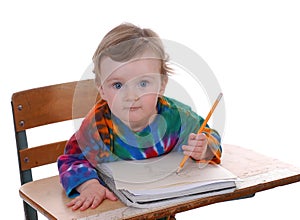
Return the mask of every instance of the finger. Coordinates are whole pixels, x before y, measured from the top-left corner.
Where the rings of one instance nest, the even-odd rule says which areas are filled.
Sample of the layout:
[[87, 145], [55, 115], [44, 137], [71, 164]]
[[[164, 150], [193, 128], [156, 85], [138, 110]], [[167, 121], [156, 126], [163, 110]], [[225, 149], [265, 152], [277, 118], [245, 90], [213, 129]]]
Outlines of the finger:
[[196, 148], [201, 148], [205, 146], [206, 142], [206, 140], [192, 140], [194, 141], [190, 141], [188, 144], [188, 146], [190, 146]]
[[208, 142], [207, 138], [199, 138], [196, 140], [190, 140], [188, 143], [188, 145], [198, 147], [196, 148], [201, 147], [205, 147], [205, 146]]
[[202, 152], [189, 152], [185, 151], [184, 153], [183, 151], [184, 155], [185, 155], [193, 158], [197, 160], [200, 160], [198, 159], [202, 157]]
[[184, 155], [189, 156], [195, 158], [196, 158], [200, 157], [203, 153], [203, 152], [202, 148], [195, 150], [196, 149], [191, 149], [191, 146], [186, 146], [187, 148], [187, 150], [184, 150], [183, 153]]
[[106, 192], [106, 198], [110, 200], [115, 201], [117, 200], [117, 198], [112, 192], [107, 189]]
[[183, 145], [182, 147], [183, 151], [189, 152], [193, 152], [195, 148], [195, 146], [187, 145]]
[[198, 147], [188, 146], [185, 146], [185, 149], [188, 149], [183, 151], [183, 153], [184, 155], [189, 156], [197, 160], [201, 159], [202, 158], [204, 153], [206, 150], [206, 148], [204, 147]]
[[94, 198], [90, 198], [92, 199], [86, 199], [82, 204], [80, 207], [80, 210], [83, 211], [87, 209], [92, 205]]
[[72, 207], [72, 210], [76, 210], [82, 206], [83, 202], [82, 200], [77, 200]]
[[183, 151], [186, 152], [191, 152], [192, 151], [192, 147], [189, 145], [183, 145], [182, 148]]
[[192, 141], [194, 142], [190, 142], [189, 145], [183, 145], [182, 149], [184, 150], [182, 151], [200, 152], [203, 152], [201, 151], [205, 150], [205, 148], [206, 142], [204, 141]]
[[202, 147], [196, 146], [195, 147], [196, 144], [192, 145], [184, 145], [182, 148], [184, 152], [200, 152], [201, 151], [202, 153]]
[[207, 136], [203, 133], [199, 133], [201, 134], [197, 134], [195, 137], [195, 140], [206, 140], [207, 138]]
[[92, 209], [96, 208], [101, 204], [104, 199], [103, 197], [102, 199], [98, 197], [95, 197], [91, 206]]
[[190, 155], [194, 152], [190, 151], [183, 151], [183, 154], [186, 156], [192, 156]]
[[189, 138], [190, 140], [194, 140], [195, 139], [197, 135], [194, 133], [190, 133]]
[[72, 200], [66, 204], [69, 208], [70, 207], [73, 206], [76, 202], [78, 200], [74, 199]]

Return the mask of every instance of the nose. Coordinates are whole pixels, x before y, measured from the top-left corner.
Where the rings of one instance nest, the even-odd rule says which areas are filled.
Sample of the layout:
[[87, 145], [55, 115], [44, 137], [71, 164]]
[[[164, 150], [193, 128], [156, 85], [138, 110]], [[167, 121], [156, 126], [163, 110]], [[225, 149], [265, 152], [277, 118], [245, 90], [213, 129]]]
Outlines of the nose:
[[134, 86], [126, 86], [123, 92], [124, 98], [127, 101], [137, 101], [139, 99], [139, 95], [137, 90], [138, 89], [134, 88]]

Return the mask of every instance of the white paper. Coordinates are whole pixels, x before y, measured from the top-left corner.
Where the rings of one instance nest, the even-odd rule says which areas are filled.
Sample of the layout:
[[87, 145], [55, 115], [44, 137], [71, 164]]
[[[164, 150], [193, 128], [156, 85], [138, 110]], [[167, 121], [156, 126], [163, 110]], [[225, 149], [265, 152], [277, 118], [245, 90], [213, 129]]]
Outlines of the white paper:
[[237, 177], [221, 166], [217, 165], [206, 164], [206, 166], [201, 165], [199, 169], [199, 165], [190, 159], [185, 164], [185, 165], [178, 175], [175, 173], [183, 156], [181, 153], [171, 153], [166, 156], [143, 160], [137, 161], [121, 161], [104, 164], [105, 167], [109, 169], [113, 176], [117, 190], [125, 189], [135, 194], [150, 194], [164, 192], [170, 192], [188, 189], [198, 186], [219, 182], [230, 181]]

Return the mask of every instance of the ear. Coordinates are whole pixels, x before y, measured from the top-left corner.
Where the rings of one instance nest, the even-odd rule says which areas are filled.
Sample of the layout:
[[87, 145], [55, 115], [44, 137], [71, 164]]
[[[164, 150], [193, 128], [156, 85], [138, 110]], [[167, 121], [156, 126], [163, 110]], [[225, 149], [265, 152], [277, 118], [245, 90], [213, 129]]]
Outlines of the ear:
[[168, 76], [166, 75], [162, 75], [161, 79], [162, 81], [161, 82], [161, 86], [159, 91], [159, 95], [161, 96], [164, 95], [165, 90], [168, 82]]
[[106, 100], [106, 96], [102, 85], [98, 87], [98, 90], [100, 94], [101, 98], [101, 99]]

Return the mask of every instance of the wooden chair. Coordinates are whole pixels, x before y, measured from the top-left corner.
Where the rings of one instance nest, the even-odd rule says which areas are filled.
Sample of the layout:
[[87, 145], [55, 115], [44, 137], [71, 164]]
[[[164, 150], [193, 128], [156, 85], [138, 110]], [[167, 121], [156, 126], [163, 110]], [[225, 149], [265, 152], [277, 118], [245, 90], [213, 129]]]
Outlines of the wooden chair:
[[[56, 163], [58, 156], [62, 154], [65, 146], [66, 140], [34, 147], [28, 145], [26, 130], [40, 126], [47, 125], [60, 122], [84, 117], [98, 99], [100, 98], [97, 91], [93, 80], [84, 80], [73, 82], [60, 84], [37, 88], [19, 92], [13, 94], [11, 102], [12, 106], [14, 124], [20, 175], [21, 185], [26, 184], [33, 181], [32, 169], [47, 164]], [[26, 219], [38, 219], [37, 212], [29, 203], [24, 202], [24, 211]], [[21, 197], [24, 196], [20, 190]]]

